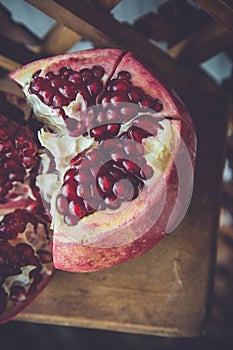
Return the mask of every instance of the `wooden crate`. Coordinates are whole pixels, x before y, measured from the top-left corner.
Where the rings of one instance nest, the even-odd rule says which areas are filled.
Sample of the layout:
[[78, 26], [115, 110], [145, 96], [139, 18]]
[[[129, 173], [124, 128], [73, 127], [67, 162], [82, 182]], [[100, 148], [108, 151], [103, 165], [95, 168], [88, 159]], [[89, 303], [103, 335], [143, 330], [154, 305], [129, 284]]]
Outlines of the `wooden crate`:
[[[221, 87], [216, 86], [214, 82], [203, 74], [198, 67], [204, 60], [229, 47], [232, 43], [232, 10], [226, 1], [196, 1], [216, 20], [205, 19], [202, 26], [187, 30], [186, 37], [174, 36], [166, 51], [162, 51], [156, 44], [151, 42], [152, 34], [144, 31], [153, 26], [161, 29], [161, 15], [165, 28], [160, 34], [166, 32], [168, 39], [176, 27], [169, 27], [164, 11], [157, 15], [149, 14], [137, 21], [134, 26], [125, 25], [115, 19], [107, 12], [120, 1], [76, 1], [30, 0], [27, 1], [53, 18], [58, 22], [42, 41], [38, 42], [30, 53], [25, 56], [25, 47], [18, 48], [18, 56], [13, 55], [15, 42], [11, 42], [11, 50], [5, 46], [5, 51], [0, 54], [0, 66], [6, 70], [13, 70], [21, 64], [36, 58], [65, 52], [82, 37], [91, 40], [96, 47], [109, 46], [123, 47], [141, 53], [161, 70], [182, 97], [191, 113], [197, 131], [198, 141], [198, 154], [195, 175], [195, 187], [190, 207], [184, 219], [177, 229], [169, 237], [143, 256], [134, 260], [101, 272], [78, 274], [57, 271], [53, 279], [37, 299], [16, 319], [24, 321], [102, 329], [167, 336], [192, 336], [200, 334], [205, 330], [211, 307], [216, 249], [216, 236], [218, 228], [222, 171], [224, 163], [224, 149], [229, 111], [229, 100]], [[178, 6], [179, 1], [167, 1], [167, 6]], [[184, 16], [185, 12], [179, 6], [180, 16]], [[182, 6], [186, 9], [185, 1]]]

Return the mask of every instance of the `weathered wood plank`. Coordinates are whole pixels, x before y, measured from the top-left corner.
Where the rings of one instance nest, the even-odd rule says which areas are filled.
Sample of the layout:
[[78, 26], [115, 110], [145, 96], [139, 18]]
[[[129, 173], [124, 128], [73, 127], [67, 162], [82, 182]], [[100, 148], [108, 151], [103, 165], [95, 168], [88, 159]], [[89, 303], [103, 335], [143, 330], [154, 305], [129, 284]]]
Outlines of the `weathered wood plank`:
[[230, 30], [233, 31], [233, 7], [230, 3], [229, 1], [221, 0], [195, 0], [196, 3], [210, 15], [214, 18], [219, 21]]
[[166, 51], [168, 54], [175, 58], [178, 58], [181, 62], [190, 67], [198, 66], [202, 62], [215, 55], [233, 44], [233, 33], [226, 29], [227, 28], [220, 24], [215, 21], [212, 21], [192, 35], [177, 43]]
[[[41, 47], [42, 53], [49, 55], [56, 55], [61, 54], [66, 52], [82, 39], [82, 36], [74, 31], [59, 23], [56, 23], [47, 34], [43, 40]], [[104, 9], [110, 10], [120, 2], [120, 0], [96, 0], [96, 3]]]
[[174, 85], [178, 87], [194, 85], [209, 88], [209, 82], [204, 76], [199, 75], [197, 79], [197, 73], [186, 69], [175, 60], [170, 57], [163, 51], [148, 41], [144, 36], [137, 33], [128, 25], [120, 23], [107, 13], [94, 4], [86, 1], [81, 0], [77, 3], [72, 0], [67, 0], [65, 3], [60, 0], [43, 0], [39, 2], [35, 0], [27, 0], [27, 1], [59, 22], [64, 24], [84, 37], [90, 40], [97, 46], [112, 47], [123, 47], [140, 54], [151, 63], [159, 67], [161, 71], [170, 81]]

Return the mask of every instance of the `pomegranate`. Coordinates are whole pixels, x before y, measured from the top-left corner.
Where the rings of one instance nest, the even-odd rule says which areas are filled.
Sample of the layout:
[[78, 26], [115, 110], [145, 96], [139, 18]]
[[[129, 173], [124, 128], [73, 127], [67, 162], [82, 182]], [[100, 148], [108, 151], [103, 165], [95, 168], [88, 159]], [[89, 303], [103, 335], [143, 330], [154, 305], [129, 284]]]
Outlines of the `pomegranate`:
[[53, 272], [52, 257], [50, 246], [49, 228], [48, 223], [49, 221], [42, 202], [40, 199], [39, 192], [35, 184], [35, 178], [38, 171], [39, 157], [39, 149], [36, 136], [29, 128], [30, 121], [25, 119], [24, 111], [21, 107], [25, 104], [25, 100], [18, 96], [8, 93], [1, 92], [0, 93], [0, 174], [0, 323], [6, 322], [28, 305], [49, 281]]
[[193, 172], [196, 150], [196, 140], [194, 128], [185, 106], [176, 94], [160, 77], [158, 72], [144, 63], [132, 53], [116, 49], [94, 49], [40, 60], [24, 66], [11, 74], [11, 78], [19, 84], [39, 121], [44, 124], [38, 133], [38, 139], [44, 151], [41, 161], [42, 169], [35, 179], [36, 184], [46, 209], [49, 213], [53, 232], [53, 257], [55, 268], [64, 270], [78, 272], [89, 272], [107, 268], [134, 258], [144, 253], [154, 246], [177, 226], [185, 214], [191, 198], [193, 183]]

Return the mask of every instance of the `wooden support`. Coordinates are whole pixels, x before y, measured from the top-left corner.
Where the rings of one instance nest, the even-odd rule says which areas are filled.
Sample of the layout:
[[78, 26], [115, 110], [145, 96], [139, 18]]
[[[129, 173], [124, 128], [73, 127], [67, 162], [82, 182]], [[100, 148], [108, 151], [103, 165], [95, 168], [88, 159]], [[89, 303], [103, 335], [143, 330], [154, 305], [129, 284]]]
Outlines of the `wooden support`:
[[[66, 52], [82, 39], [82, 36], [74, 31], [59, 23], [56, 23], [47, 34], [43, 40], [41, 47], [42, 54], [51, 55], [55, 55], [62, 54]], [[120, 2], [120, 0], [97, 0], [96, 3], [102, 8], [106, 10], [110, 10]]]
[[175, 58], [178, 58], [181, 62], [190, 67], [194, 67], [198, 65], [209, 58], [217, 54], [221, 51], [229, 47], [233, 44], [233, 33], [221, 24], [215, 21], [211, 21], [210, 23], [200, 29], [192, 35], [179, 42], [167, 50], [168, 54]]
[[222, 0], [195, 0], [196, 3], [215, 19], [219, 21], [230, 30], [233, 31], [233, 7], [230, 3], [230, 1]]
[[102, 11], [99, 7], [92, 3], [81, 0], [77, 3], [72, 0], [67, 0], [65, 3], [60, 0], [42, 0], [39, 2], [35, 0], [27, 0], [27, 1], [59, 22], [67, 25], [67, 26], [93, 42], [96, 46], [113, 47], [122, 47], [134, 51], [142, 56], [154, 65], [158, 67], [163, 74], [168, 77], [171, 83], [178, 88], [185, 85], [188, 87], [192, 84], [203, 87], [210, 88], [209, 81], [204, 76], [186, 69], [163, 51], [148, 41], [144, 36], [137, 33], [128, 25], [120, 23], [109, 14]]
[[0, 67], [10, 72], [15, 70], [21, 66], [21, 64], [7, 57], [4, 57], [6, 56], [0, 54]]

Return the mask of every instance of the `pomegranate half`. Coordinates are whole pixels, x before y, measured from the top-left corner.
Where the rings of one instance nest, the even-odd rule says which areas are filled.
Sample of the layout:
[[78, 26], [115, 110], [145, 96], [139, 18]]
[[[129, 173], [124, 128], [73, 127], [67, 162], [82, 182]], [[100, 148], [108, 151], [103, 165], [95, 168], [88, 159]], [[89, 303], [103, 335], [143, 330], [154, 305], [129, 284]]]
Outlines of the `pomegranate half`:
[[38, 119], [43, 125], [37, 136], [44, 151], [41, 157], [41, 170], [35, 180], [45, 207], [50, 214], [53, 233], [53, 257], [55, 268], [64, 270], [78, 272], [89, 272], [107, 268], [139, 256], [149, 250], [177, 226], [185, 214], [190, 201], [193, 185], [193, 172], [196, 150], [196, 140], [194, 128], [184, 105], [175, 93], [160, 77], [157, 71], [149, 67], [132, 53], [116, 49], [95, 49], [38, 60], [21, 68], [11, 74], [11, 78], [19, 84]]
[[12, 93], [0, 91], [0, 323], [4, 323], [21, 311], [33, 300], [49, 281], [53, 273], [52, 256], [50, 246], [49, 219], [40, 197], [39, 191], [35, 184], [35, 179], [38, 173], [38, 166], [40, 162], [40, 146], [35, 133], [31, 129], [36, 130], [38, 126], [28, 114], [25, 99]]

